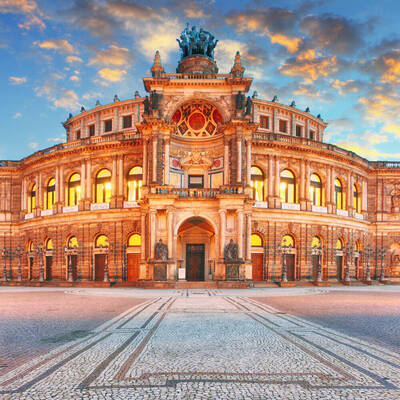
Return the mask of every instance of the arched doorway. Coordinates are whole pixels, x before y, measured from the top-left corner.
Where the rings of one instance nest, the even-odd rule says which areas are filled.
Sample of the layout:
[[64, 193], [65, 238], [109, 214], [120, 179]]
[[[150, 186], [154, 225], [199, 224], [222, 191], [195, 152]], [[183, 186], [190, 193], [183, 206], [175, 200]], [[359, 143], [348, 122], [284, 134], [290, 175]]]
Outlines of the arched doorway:
[[252, 271], [252, 277], [253, 281], [264, 281], [264, 274], [263, 261], [264, 259], [263, 239], [260, 234], [254, 232], [251, 236], [251, 249]]
[[202, 281], [213, 280], [216, 255], [215, 250], [215, 231], [210, 222], [203, 218], [199, 217], [193, 217], [184, 221], [178, 229], [177, 258], [182, 260], [182, 264], [185, 268], [186, 274], [186, 280], [191, 281]]
[[344, 243], [342, 239], [338, 238], [335, 245], [336, 260], [337, 272], [337, 278], [339, 281], [343, 280], [343, 251]]
[[96, 237], [94, 244], [94, 273], [94, 281], [104, 281], [105, 277], [105, 271], [106, 265], [108, 261], [107, 259], [109, 243], [107, 235], [101, 234]]
[[295, 242], [294, 237], [289, 234], [287, 234], [282, 237], [281, 244], [281, 248], [285, 250], [283, 250], [283, 256], [285, 260], [286, 266], [287, 281], [296, 281], [296, 277], [295, 256], [296, 256], [295, 249]]
[[53, 242], [51, 238], [48, 238], [45, 243], [46, 248], [45, 259], [46, 263], [44, 264], [46, 265], [45, 272], [45, 280], [49, 281], [52, 280], [52, 271], [53, 257], [54, 247]]
[[129, 237], [127, 243], [127, 265], [126, 280], [129, 282], [135, 282], [139, 280], [139, 267], [141, 244], [141, 235], [137, 233], [132, 233]]

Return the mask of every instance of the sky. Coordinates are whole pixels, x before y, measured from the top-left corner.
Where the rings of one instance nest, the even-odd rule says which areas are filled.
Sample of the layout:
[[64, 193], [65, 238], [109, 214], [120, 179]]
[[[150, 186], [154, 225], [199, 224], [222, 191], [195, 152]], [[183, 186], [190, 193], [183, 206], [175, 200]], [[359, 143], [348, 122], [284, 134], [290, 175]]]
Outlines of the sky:
[[291, 1], [181, 0], [147, 1], [119, 0], [0, 0], [0, 136], [0, 159], [18, 160], [34, 152], [65, 140], [65, 131], [61, 124], [70, 112], [75, 116], [83, 105], [87, 110], [94, 107], [97, 100], [102, 104], [112, 103], [115, 93], [122, 100], [133, 98], [136, 91], [145, 96], [142, 78], [149, 75], [155, 51], [159, 49], [165, 72], [174, 73], [181, 56], [176, 39], [188, 23], [212, 32], [219, 41], [214, 52], [220, 73], [230, 73], [236, 51], [240, 51], [246, 75], [254, 78], [250, 93], [257, 90], [259, 98], [270, 100], [277, 94], [279, 103], [288, 104], [295, 100], [297, 108], [304, 110], [309, 107], [313, 115], [320, 115], [329, 124], [323, 140], [353, 151], [370, 160], [400, 160], [400, 34], [399, 30], [400, 2], [396, 0], [361, 0]]

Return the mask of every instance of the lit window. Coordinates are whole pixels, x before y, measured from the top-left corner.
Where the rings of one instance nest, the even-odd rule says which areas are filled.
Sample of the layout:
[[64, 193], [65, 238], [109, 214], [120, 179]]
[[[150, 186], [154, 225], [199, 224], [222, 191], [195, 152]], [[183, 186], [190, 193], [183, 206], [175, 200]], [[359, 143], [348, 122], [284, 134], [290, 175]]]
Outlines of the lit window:
[[312, 174], [311, 176], [310, 189], [310, 198], [314, 206], [321, 206], [322, 204], [322, 186], [320, 177], [316, 174]]
[[314, 248], [321, 248], [321, 241], [319, 237], [315, 236], [314, 236], [312, 240], [311, 247]]
[[36, 184], [33, 184], [31, 187], [30, 194], [29, 192], [28, 207], [28, 213], [29, 213], [33, 212], [36, 208]]
[[130, 116], [124, 116], [123, 119], [123, 129], [130, 128], [132, 127], [132, 115], [128, 115]]
[[251, 237], [251, 246], [256, 247], [262, 247], [262, 239], [260, 235], [256, 234], [252, 234]]
[[108, 237], [105, 235], [102, 234], [98, 236], [95, 241], [95, 247], [98, 248], [104, 247], [108, 247], [109, 245]]
[[283, 170], [280, 176], [280, 196], [281, 202], [286, 203], [295, 203], [296, 198], [295, 183], [296, 185], [294, 174], [289, 170]]
[[55, 179], [53, 178], [51, 178], [48, 182], [46, 189], [45, 200], [45, 205], [46, 209], [52, 209], [55, 203]]
[[141, 244], [141, 235], [136, 233], [131, 235], [130, 234], [128, 241], [128, 246], [140, 246]]
[[338, 250], [342, 250], [343, 248], [343, 243], [341, 239], [337, 239], [335, 246], [335, 249]]
[[286, 120], [279, 120], [279, 131], [283, 133], [287, 133], [288, 129], [287, 128], [288, 124]]
[[361, 198], [360, 193], [356, 185], [353, 185], [353, 207], [356, 213], [361, 213]]
[[67, 243], [67, 247], [70, 249], [78, 248], [78, 242], [76, 237], [75, 236], [71, 236], [71, 238], [70, 236]]
[[110, 202], [111, 198], [111, 175], [110, 171], [106, 169], [103, 169], [98, 172], [96, 176], [95, 191], [95, 203], [106, 203]]
[[80, 176], [78, 173], [74, 173], [70, 178], [68, 182], [68, 187], [67, 202], [68, 206], [74, 206], [79, 204], [80, 198]]
[[131, 168], [128, 174], [128, 201], [137, 201], [141, 199], [142, 181], [142, 167], [138, 166]]
[[54, 248], [52, 239], [48, 239], [46, 242], [46, 250], [49, 251], [53, 250]]
[[258, 201], [263, 201], [264, 199], [264, 178], [263, 173], [260, 168], [256, 167], [257, 166], [252, 166], [251, 169], [251, 180], [250, 184], [252, 188], [253, 194], [253, 200]]
[[335, 179], [335, 202], [338, 210], [339, 209], [344, 209], [344, 196], [342, 184], [339, 179]]
[[27, 251], [30, 252], [34, 252], [34, 245], [32, 241], [29, 241], [26, 247]]
[[284, 235], [281, 242], [281, 246], [286, 246], [294, 247], [295, 243], [293, 237], [290, 235]]
[[104, 121], [104, 132], [111, 132], [112, 130], [112, 121], [111, 119], [109, 120]]

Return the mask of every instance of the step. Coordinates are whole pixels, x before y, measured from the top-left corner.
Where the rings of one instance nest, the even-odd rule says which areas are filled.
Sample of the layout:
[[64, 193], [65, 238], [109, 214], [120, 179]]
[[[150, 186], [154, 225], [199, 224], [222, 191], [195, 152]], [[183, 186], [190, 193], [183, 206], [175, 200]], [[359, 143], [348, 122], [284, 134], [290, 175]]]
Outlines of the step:
[[211, 282], [205, 281], [197, 282], [183, 281], [179, 281], [175, 283], [175, 288], [178, 289], [216, 289], [218, 284], [214, 281], [209, 281]]

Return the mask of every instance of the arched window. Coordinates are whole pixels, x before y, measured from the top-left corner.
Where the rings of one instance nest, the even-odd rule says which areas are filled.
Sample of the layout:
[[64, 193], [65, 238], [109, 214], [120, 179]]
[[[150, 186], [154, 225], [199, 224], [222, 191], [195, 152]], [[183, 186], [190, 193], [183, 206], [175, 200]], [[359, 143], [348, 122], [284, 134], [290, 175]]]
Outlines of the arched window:
[[133, 233], [135, 234], [131, 234], [128, 239], [128, 245], [129, 247], [134, 246], [140, 246], [141, 244], [141, 235], [137, 233]]
[[98, 172], [96, 176], [95, 191], [95, 203], [106, 203], [110, 202], [111, 198], [111, 173], [108, 169], [103, 169]]
[[51, 240], [50, 238], [46, 240], [46, 251], [52, 251], [54, 248], [52, 238]]
[[253, 200], [258, 201], [264, 201], [264, 177], [263, 173], [261, 169], [255, 166], [251, 166], [251, 180], [250, 184], [252, 188]]
[[311, 247], [314, 248], [321, 248], [322, 246], [322, 244], [320, 238], [316, 236], [314, 236], [311, 243]]
[[317, 206], [322, 206], [322, 185], [320, 177], [316, 174], [314, 172], [311, 176], [310, 185], [310, 196], [312, 203], [312, 205]]
[[262, 247], [263, 245], [262, 237], [258, 234], [257, 233], [253, 233], [251, 236], [251, 246], [254, 247]]
[[75, 236], [71, 236], [70, 238], [69, 236], [67, 243], [67, 247], [70, 249], [78, 248], [78, 241], [76, 237]]
[[358, 186], [354, 184], [353, 187], [353, 207], [356, 213], [361, 213], [361, 195], [357, 187]]
[[343, 188], [342, 184], [340, 180], [336, 178], [335, 181], [335, 202], [338, 210], [339, 209], [344, 209], [344, 197]]
[[95, 248], [97, 248], [108, 247], [109, 245], [108, 237], [106, 235], [102, 234], [98, 236], [97, 237], [95, 241]]
[[296, 199], [296, 189], [295, 191], [296, 184], [295, 177], [293, 173], [289, 170], [286, 169], [281, 172], [280, 177], [280, 196], [281, 202], [286, 203], [295, 203]]
[[52, 209], [54, 204], [55, 204], [55, 178], [50, 178], [47, 184], [46, 190], [46, 194], [45, 205], [46, 209]]
[[337, 239], [335, 246], [335, 249], [338, 250], [342, 250], [343, 248], [343, 243], [341, 239], [339, 239], [341, 238]]
[[75, 206], [79, 204], [80, 200], [80, 175], [77, 173], [75, 173], [70, 176], [68, 183], [68, 187], [67, 202], [68, 206]]
[[32, 213], [36, 208], [36, 191], [37, 187], [35, 183], [31, 185], [31, 188], [29, 193], [28, 204], [28, 213]]
[[295, 246], [294, 238], [290, 235], [284, 235], [282, 238], [281, 242], [281, 246], [285, 246], [288, 247], [288, 246], [293, 247]]
[[34, 252], [34, 245], [32, 241], [31, 240], [27, 243], [26, 248], [27, 252]]
[[142, 167], [138, 166], [131, 168], [128, 174], [128, 201], [137, 201], [141, 199], [142, 179], [143, 178], [142, 171]]

